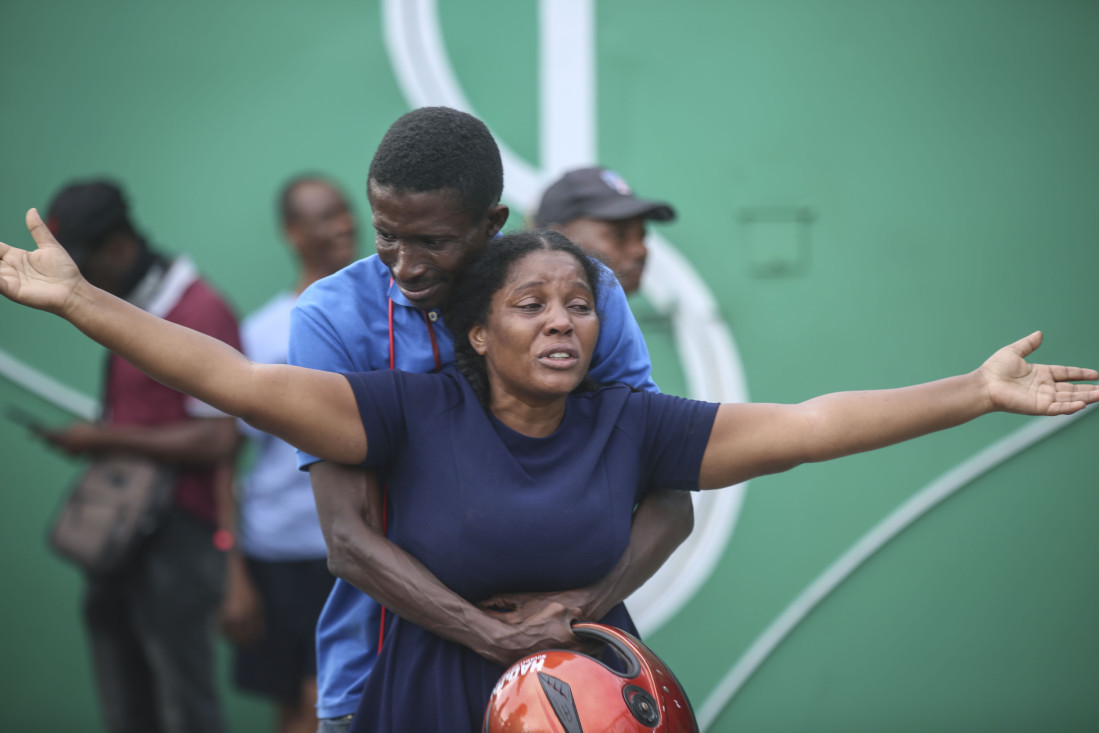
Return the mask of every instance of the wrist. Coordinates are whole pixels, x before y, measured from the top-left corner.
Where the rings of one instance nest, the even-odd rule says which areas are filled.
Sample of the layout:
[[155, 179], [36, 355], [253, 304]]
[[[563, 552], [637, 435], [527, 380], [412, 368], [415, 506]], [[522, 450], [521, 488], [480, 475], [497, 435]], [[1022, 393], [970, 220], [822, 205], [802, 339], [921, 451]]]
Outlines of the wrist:
[[79, 275], [65, 299], [57, 309], [56, 314], [76, 325], [80, 319], [82, 309], [88, 306], [94, 307], [95, 288], [83, 277]]
[[613, 597], [612, 590], [614, 584], [605, 578], [605, 580], [577, 591], [578, 595], [574, 604], [581, 612], [584, 620], [596, 623], [612, 609], [620, 601]]
[[502, 660], [499, 640], [511, 631], [506, 623], [479, 609], [475, 609], [473, 613], [462, 626], [462, 634], [468, 634], [467, 638], [454, 640], [467, 647], [483, 658], [495, 661]]
[[967, 384], [967, 388], [971, 390], [974, 396], [975, 415], [973, 417], [989, 414], [998, 410], [993, 393], [993, 380], [983, 367], [971, 372], [963, 377]]

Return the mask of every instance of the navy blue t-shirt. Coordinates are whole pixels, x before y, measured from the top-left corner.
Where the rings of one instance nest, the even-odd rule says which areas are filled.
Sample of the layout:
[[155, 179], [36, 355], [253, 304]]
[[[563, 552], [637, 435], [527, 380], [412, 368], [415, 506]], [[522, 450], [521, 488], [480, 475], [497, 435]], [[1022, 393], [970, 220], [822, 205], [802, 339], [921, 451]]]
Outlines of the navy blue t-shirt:
[[[366, 465], [378, 467], [389, 488], [389, 538], [423, 563], [443, 584], [473, 603], [502, 592], [555, 591], [584, 587], [601, 579], [616, 565], [628, 544], [634, 506], [649, 488], [696, 489], [702, 457], [718, 405], [613, 386], [570, 397], [562, 426], [545, 438], [530, 438], [512, 430], [483, 410], [465, 379], [451, 366], [436, 374], [413, 374], [390, 370], [347, 375], [357, 399], [369, 443]], [[489, 693], [504, 669], [397, 617], [392, 623], [356, 716], [354, 731], [478, 730]], [[637, 633], [621, 603], [602, 621]]]

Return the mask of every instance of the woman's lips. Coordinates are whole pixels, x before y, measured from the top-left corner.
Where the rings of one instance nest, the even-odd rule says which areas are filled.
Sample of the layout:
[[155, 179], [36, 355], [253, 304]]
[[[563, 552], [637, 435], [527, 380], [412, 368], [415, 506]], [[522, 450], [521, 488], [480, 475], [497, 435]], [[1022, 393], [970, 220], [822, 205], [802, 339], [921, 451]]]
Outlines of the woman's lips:
[[544, 350], [538, 355], [538, 360], [545, 365], [555, 369], [566, 369], [571, 368], [577, 364], [579, 360], [579, 355], [578, 350], [570, 346], [555, 346]]

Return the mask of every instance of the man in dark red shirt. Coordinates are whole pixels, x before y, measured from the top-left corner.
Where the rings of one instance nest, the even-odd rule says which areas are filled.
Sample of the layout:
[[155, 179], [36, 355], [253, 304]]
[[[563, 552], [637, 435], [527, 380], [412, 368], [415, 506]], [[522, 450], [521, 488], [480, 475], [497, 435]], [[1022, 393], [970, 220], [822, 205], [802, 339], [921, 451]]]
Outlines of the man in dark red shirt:
[[[172, 507], [158, 529], [124, 568], [107, 577], [88, 577], [84, 614], [102, 706], [109, 731], [218, 732], [225, 730], [215, 683], [214, 654], [215, 617], [224, 588], [225, 552], [233, 546], [225, 495], [237, 442], [235, 420], [194, 399], [159, 384], [113, 354], [108, 359], [101, 420], [43, 434], [47, 441], [73, 455], [93, 455], [120, 452], [143, 455], [170, 466], [175, 472]], [[71, 184], [57, 193], [49, 209], [49, 223], [89, 282], [167, 320], [210, 334], [240, 349], [237, 320], [223, 299], [204, 282], [186, 256], [170, 259], [155, 251], [133, 226], [122, 190], [106, 180]]]

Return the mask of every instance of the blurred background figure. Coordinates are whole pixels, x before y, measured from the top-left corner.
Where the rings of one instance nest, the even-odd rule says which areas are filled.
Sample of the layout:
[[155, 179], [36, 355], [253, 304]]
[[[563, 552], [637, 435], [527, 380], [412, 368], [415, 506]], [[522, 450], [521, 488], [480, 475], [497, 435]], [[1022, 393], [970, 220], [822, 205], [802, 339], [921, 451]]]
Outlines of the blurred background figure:
[[[313, 733], [317, 730], [315, 630], [318, 616], [335, 580], [327, 568], [326, 548], [318, 520], [309, 475], [298, 470], [295, 449], [288, 444], [241, 423], [242, 430], [255, 443], [255, 460], [239, 500], [240, 551], [231, 554], [227, 595], [222, 611], [222, 626], [227, 636], [236, 644], [234, 680], [239, 689], [271, 699], [277, 704], [278, 733]], [[254, 362], [287, 363], [290, 333], [290, 313], [300, 293], [309, 285], [351, 263], [356, 253], [356, 223], [346, 198], [334, 183], [319, 175], [298, 176], [284, 185], [278, 201], [283, 233], [297, 261], [297, 279], [292, 290], [282, 291], [244, 321], [242, 328], [244, 351]]]
[[[218, 540], [227, 530], [224, 509], [228, 492], [228, 469], [238, 443], [234, 420], [206, 405], [158, 383], [113, 354], [108, 359], [103, 395], [104, 419], [41, 434], [48, 442], [72, 455], [89, 457], [116, 452], [143, 455], [176, 469], [172, 506], [165, 519], [129, 564], [109, 577], [87, 577], [84, 613], [99, 696], [108, 730], [114, 733], [158, 731], [162, 733], [221, 732], [224, 728], [214, 672], [214, 622], [225, 584], [225, 556]], [[156, 315], [217, 337], [237, 349], [240, 345], [237, 322], [226, 302], [203, 281], [187, 256], [170, 259], [153, 248], [133, 226], [124, 192], [113, 182], [98, 180], [71, 184], [57, 193], [49, 207], [48, 226], [65, 245], [87, 281]]]
[[638, 291], [647, 256], [645, 238], [647, 221], [671, 222], [677, 215], [670, 204], [638, 198], [619, 174], [604, 167], [589, 167], [568, 171], [546, 189], [534, 217], [536, 227], [556, 230], [608, 265], [614, 271], [626, 293], [631, 294]]

